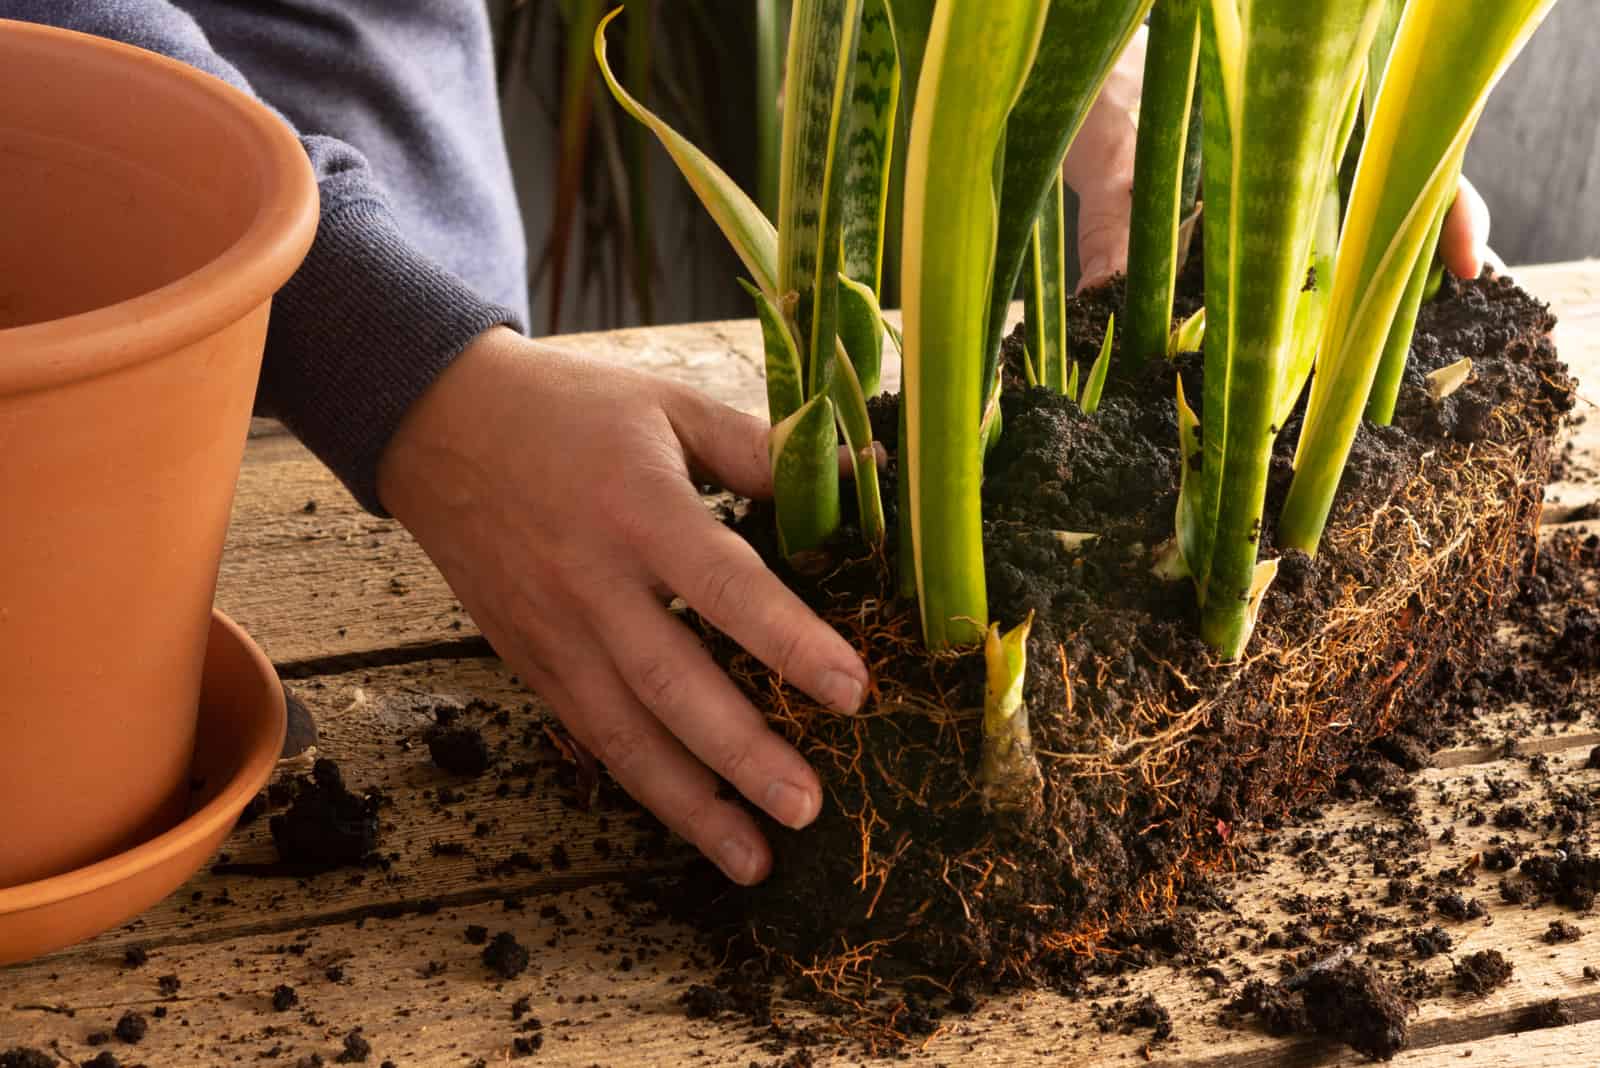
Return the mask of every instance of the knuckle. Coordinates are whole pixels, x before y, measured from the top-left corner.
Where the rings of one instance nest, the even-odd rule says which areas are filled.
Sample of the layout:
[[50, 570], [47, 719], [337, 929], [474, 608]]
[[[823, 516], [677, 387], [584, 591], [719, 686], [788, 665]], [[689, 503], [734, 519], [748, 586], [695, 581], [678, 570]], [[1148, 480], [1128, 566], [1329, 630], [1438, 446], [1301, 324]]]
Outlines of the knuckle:
[[641, 661], [636, 669], [634, 687], [637, 695], [646, 707], [657, 713], [675, 706], [681, 687], [679, 675], [670, 661], [660, 657], [648, 657]]
[[725, 560], [707, 563], [703, 570], [698, 608], [715, 622], [730, 620], [743, 614], [750, 607], [751, 593], [751, 580], [747, 571], [741, 567], [730, 566]]
[[727, 747], [718, 762], [717, 772], [726, 781], [736, 784], [741, 774], [749, 765], [753, 755], [751, 746], [747, 744], [738, 744]]
[[639, 766], [648, 748], [648, 737], [646, 731], [639, 726], [621, 725], [603, 731], [598, 739], [598, 758], [619, 778], [630, 777], [630, 772]]

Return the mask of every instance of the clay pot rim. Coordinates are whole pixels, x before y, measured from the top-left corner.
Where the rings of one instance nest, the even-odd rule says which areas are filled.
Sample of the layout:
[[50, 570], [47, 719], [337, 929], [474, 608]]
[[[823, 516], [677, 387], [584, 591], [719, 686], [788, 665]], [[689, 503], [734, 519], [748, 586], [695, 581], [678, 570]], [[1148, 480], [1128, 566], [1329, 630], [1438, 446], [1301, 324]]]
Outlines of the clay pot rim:
[[292, 275], [308, 251], [318, 222], [319, 200], [315, 175], [296, 134], [262, 103], [218, 78], [176, 60], [140, 48], [83, 33], [0, 18], [0, 56], [27, 51], [49, 55], [56, 63], [84, 63], [111, 70], [136, 65], [159, 69], [214, 108], [229, 114], [242, 130], [261, 179], [258, 208], [241, 235], [219, 255], [176, 280], [123, 301], [67, 316], [0, 330], [0, 396], [48, 388], [123, 368], [183, 348], [232, 324], [269, 299]]
[[252, 731], [241, 747], [242, 755], [225, 782], [216, 787], [205, 803], [168, 830], [125, 851], [77, 869], [10, 887], [0, 887], [0, 918], [56, 905], [89, 895], [171, 864], [202, 840], [227, 833], [251, 799], [263, 788], [277, 764], [286, 727], [284, 692], [269, 658], [241, 627], [218, 609], [213, 611], [206, 670], [217, 670], [218, 645], [233, 646], [228, 655], [245, 657], [250, 689], [262, 691], [261, 704], [238, 716], [238, 725]]

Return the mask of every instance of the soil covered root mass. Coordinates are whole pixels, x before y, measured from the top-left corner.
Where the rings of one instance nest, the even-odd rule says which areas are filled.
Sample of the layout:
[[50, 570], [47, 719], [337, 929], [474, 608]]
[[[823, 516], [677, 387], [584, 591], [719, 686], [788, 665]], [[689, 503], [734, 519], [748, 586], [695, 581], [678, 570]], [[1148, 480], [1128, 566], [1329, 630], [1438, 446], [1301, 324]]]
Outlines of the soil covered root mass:
[[[765, 964], [845, 1003], [866, 1006], [886, 976], [911, 975], [942, 990], [1066, 981], [1133, 945], [1196, 875], [1226, 864], [1240, 832], [1326, 794], [1362, 749], [1404, 727], [1424, 736], [1430, 703], [1483, 653], [1534, 537], [1557, 432], [1571, 407], [1573, 386], [1549, 339], [1549, 310], [1505, 279], [1448, 283], [1422, 314], [1394, 426], [1360, 432], [1318, 557], [1276, 550], [1270, 521], [1287, 491], [1301, 415], [1296, 412], [1277, 441], [1261, 546], [1282, 561], [1245, 660], [1220, 665], [1198, 641], [1193, 589], [1152, 573], [1152, 552], [1171, 536], [1179, 475], [1173, 377], [1181, 373], [1188, 398], [1204, 397], [1198, 353], [1133, 371], [1115, 354], [1099, 411], [1087, 417], [1069, 400], [1013, 383], [1003, 396], [1004, 433], [986, 461], [984, 511], [991, 614], [1008, 627], [1032, 613], [1026, 698], [1045, 784], [1043, 817], [1021, 826], [986, 813], [977, 779], [983, 676], [981, 656], [925, 654], [914, 606], [894, 595], [893, 560], [849, 558], [856, 543], [842, 539], [835, 567], [821, 577], [789, 574], [789, 581], [863, 653], [874, 680], [867, 706], [849, 717], [818, 707], [705, 625], [711, 649], [775, 726], [820, 770], [828, 796], [817, 825], [799, 834], [769, 827], [779, 853], [774, 876], [753, 891], [690, 889], [704, 923]], [[1073, 357], [1092, 360], [1121, 289], [1115, 283], [1082, 296], [1071, 311]], [[1471, 379], [1441, 403], [1429, 399], [1423, 375], [1465, 357], [1474, 361]], [[735, 522], [777, 567], [769, 513], [754, 505]], [[892, 397], [874, 402], [874, 431], [894, 456], [896, 411]], [[900, 1017], [885, 1025], [886, 1040], [909, 1037]], [[897, 471], [891, 458], [883, 497], [892, 504]], [[1192, 277], [1177, 310], [1196, 303]]]

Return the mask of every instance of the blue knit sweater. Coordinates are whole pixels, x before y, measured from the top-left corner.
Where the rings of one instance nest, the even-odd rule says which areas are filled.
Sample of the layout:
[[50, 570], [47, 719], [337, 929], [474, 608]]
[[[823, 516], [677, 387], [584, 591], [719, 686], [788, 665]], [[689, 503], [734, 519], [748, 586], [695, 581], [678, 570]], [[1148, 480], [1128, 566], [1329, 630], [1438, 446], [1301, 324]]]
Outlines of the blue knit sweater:
[[60, 26], [125, 42], [179, 59], [255, 94], [297, 130], [317, 176], [321, 199], [319, 232], [304, 264], [274, 301], [256, 410], [279, 417], [341, 478], [365, 507], [382, 514], [376, 491], [376, 463], [407, 409], [475, 335], [499, 323], [520, 327], [527, 321], [526, 252], [501, 126], [486, 5], [476, 0], [0, 0], [0, 16]]

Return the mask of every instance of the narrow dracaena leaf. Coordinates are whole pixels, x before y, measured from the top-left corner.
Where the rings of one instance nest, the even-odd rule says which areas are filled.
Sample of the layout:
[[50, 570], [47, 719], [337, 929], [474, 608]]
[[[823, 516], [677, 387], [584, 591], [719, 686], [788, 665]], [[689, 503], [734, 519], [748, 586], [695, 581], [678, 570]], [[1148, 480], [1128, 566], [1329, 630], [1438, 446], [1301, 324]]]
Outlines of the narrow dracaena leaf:
[[997, 376], [999, 347], [1004, 328], [1005, 316], [1021, 273], [1032, 226], [1059, 172], [1066, 152], [1115, 63], [1149, 12], [1153, 0], [1051, 0], [1037, 55], [1007, 124], [1003, 180], [1000, 187], [998, 228], [995, 240], [983, 369], [985, 383]]
[[1079, 398], [1080, 372], [1080, 365], [1074, 360], [1070, 367], [1067, 383], [1063, 394], [1077, 402]]
[[1035, 369], [1035, 357], [1025, 344], [1023, 351], [1024, 370], [1026, 382], [1029, 387], [1036, 387], [1040, 385], [1039, 377]]
[[770, 421], [775, 425], [787, 419], [800, 409], [805, 402], [799, 354], [785, 318], [767, 295], [743, 279], [738, 282], [755, 301], [762, 332], [765, 357], [765, 377]]
[[934, 648], [980, 642], [988, 616], [983, 565], [981, 509], [981, 421], [989, 391], [981, 373], [998, 219], [991, 185], [994, 155], [1033, 58], [1048, 5], [1042, 0], [1001, 4], [943, 3], [935, 9], [915, 104], [907, 158], [903, 244], [904, 402], [907, 419], [901, 442], [902, 475], [909, 483], [910, 508], [901, 518], [911, 526], [925, 641]]
[[896, 327], [886, 319], [882, 320], [884, 328], [888, 336], [895, 347], [897, 356], [903, 357], [904, 353], [904, 344], [903, 335], [900, 329]]
[[881, 311], [876, 295], [866, 285], [842, 275], [839, 279], [838, 336], [848, 354], [861, 390], [868, 398], [880, 392], [882, 355], [885, 330]]
[[885, 519], [879, 483], [875, 450], [865, 396], [851, 361], [840, 344], [835, 346], [837, 366], [831, 387], [840, 429], [843, 434], [851, 459], [860, 526], [864, 540], [872, 547], [879, 548], [884, 544]]
[[634, 98], [621, 86], [607, 61], [605, 35], [607, 25], [623, 11], [620, 6], [602, 19], [595, 32], [594, 51], [601, 72], [614, 98], [631, 115], [654, 133], [741, 260], [755, 282], [763, 291], [777, 296], [777, 234], [772, 223], [729, 176], [702, 152]]
[[1052, 191], [1048, 193], [1036, 221], [1035, 231], [1039, 254], [1039, 299], [1041, 348], [1040, 366], [1044, 386], [1059, 393], [1065, 390], [1067, 376], [1068, 352], [1066, 309], [1068, 296], [1066, 244], [1065, 192], [1063, 180], [1059, 170]]
[[828, 395], [814, 397], [788, 418], [773, 427], [769, 443], [773, 469], [778, 535], [781, 549], [787, 559], [820, 548], [835, 531], [840, 521], [836, 415]]
[[1024, 689], [1027, 662], [1026, 645], [1033, 618], [1031, 611], [1026, 621], [1002, 635], [998, 625], [990, 624], [985, 643], [986, 686], [982, 744], [978, 777], [987, 804], [996, 811], [1028, 821], [1041, 812], [1043, 781], [1034, 753]]
[[894, 31], [885, 0], [863, 0], [860, 32], [856, 47], [854, 81], [849, 112], [842, 213], [843, 235], [842, 275], [866, 286], [875, 294], [880, 292], [884, 229], [900, 82]]
[[[1376, 425], [1389, 425], [1392, 421], [1418, 315], [1428, 287], [1436, 249], [1449, 208], [1448, 200], [1436, 212], [1434, 221], [1420, 248], [1385, 342], [1364, 416]], [[1447, 182], [1447, 186], [1455, 186], [1460, 178], [1458, 174]]]
[[783, 301], [794, 295], [796, 338], [806, 375], [807, 396], [824, 393], [833, 370], [841, 251], [845, 156], [843, 136], [855, 66], [855, 51], [863, 0], [794, 0], [789, 34], [785, 81], [778, 223], [778, 291]]
[[1092, 415], [1098, 410], [1109, 367], [1114, 341], [1116, 319], [1113, 313], [1109, 318], [1101, 348], [1091, 367], [1080, 398], [1079, 404], [1084, 413]]
[[[1288, 374], [1297, 298], [1303, 288], [1321, 199], [1336, 164], [1334, 157], [1348, 101], [1362, 69], [1376, 20], [1378, 0], [1212, 0], [1204, 26], [1216, 61], [1201, 60], [1203, 75], [1221, 81], [1212, 94], [1226, 101], [1221, 124], [1207, 119], [1206, 170], [1228, 172], [1227, 210], [1218, 218], [1208, 191], [1206, 245], [1210, 254], [1214, 227], [1221, 223], [1225, 259], [1207, 258], [1208, 327], [1205, 348], [1202, 522], [1211, 528], [1200, 537], [1201, 561], [1187, 555], [1202, 600], [1201, 635], [1222, 656], [1236, 656], [1249, 632], [1247, 607], [1256, 564], [1273, 440], [1276, 402]], [[1228, 156], [1213, 169], [1213, 145], [1220, 145]], [[1216, 287], [1225, 309], [1213, 297], [1213, 270], [1223, 273]], [[1226, 124], [1225, 138], [1212, 139], [1213, 127]]]
[[1472, 371], [1472, 359], [1465, 357], [1425, 375], [1427, 392], [1431, 401], [1436, 404], [1440, 403], [1468, 381]]
[[1190, 126], [1189, 111], [1195, 95], [1200, 47], [1200, 0], [1159, 0], [1152, 10], [1138, 125], [1124, 310], [1123, 354], [1134, 365], [1162, 355], [1171, 330], [1173, 297], [1179, 266], [1180, 229]]
[[1315, 552], [1388, 338], [1414, 267], [1438, 213], [1454, 194], [1453, 183], [1467, 142], [1494, 85], [1553, 5], [1554, 0], [1410, 0], [1401, 18], [1365, 139], [1343, 227], [1331, 303], [1295, 460], [1296, 470], [1278, 527], [1280, 545]]
[[1167, 357], [1171, 359], [1184, 352], [1199, 352], [1204, 341], [1206, 330], [1206, 309], [1202, 307], [1178, 324], [1169, 337], [1166, 350]]
[[[1176, 377], [1176, 402], [1180, 463], [1180, 487], [1175, 520], [1175, 545], [1183, 563], [1184, 575], [1197, 575], [1197, 566], [1203, 561], [1202, 516], [1200, 499], [1202, 452], [1200, 421], [1186, 400], [1181, 375]], [[1203, 606], [1205, 589], [1200, 585], [1197, 590]]]

